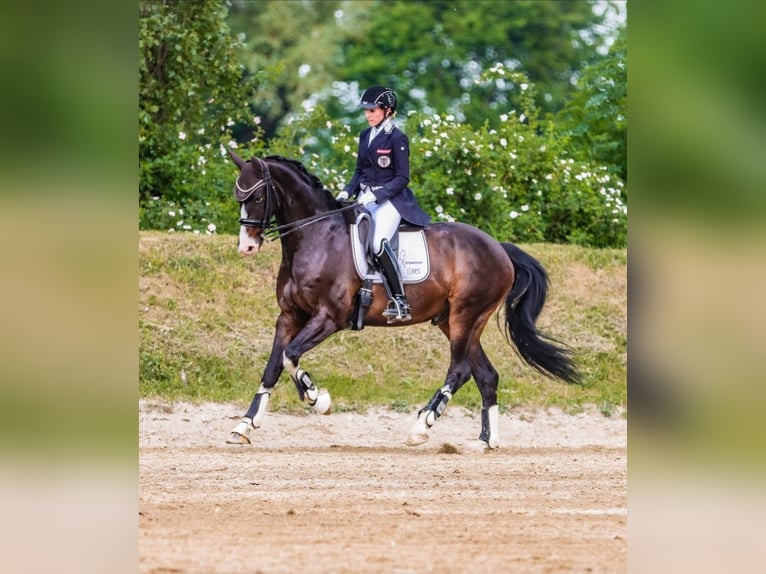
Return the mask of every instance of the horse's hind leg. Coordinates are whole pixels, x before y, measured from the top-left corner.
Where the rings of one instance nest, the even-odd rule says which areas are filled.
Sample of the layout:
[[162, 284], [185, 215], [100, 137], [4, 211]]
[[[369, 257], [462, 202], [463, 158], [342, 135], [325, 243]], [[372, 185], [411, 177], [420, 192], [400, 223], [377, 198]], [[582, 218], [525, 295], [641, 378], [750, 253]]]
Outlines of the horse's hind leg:
[[[465, 384], [471, 375], [471, 368], [466, 356], [467, 342], [466, 337], [460, 337], [451, 340], [451, 361], [445, 383], [433, 396], [423, 409], [419, 411], [417, 420], [410, 432], [405, 444], [409, 446], [416, 446], [424, 443], [429, 440], [428, 430], [445, 409], [449, 401], [457, 390]], [[450, 338], [450, 326], [443, 323], [439, 328]], [[453, 324], [453, 335], [455, 329]]]
[[482, 397], [481, 426], [481, 432], [478, 439], [484, 443], [493, 450], [499, 446], [499, 427], [497, 398], [498, 374], [486, 355], [480, 343], [477, 343], [475, 348], [471, 354], [472, 372], [476, 383]]

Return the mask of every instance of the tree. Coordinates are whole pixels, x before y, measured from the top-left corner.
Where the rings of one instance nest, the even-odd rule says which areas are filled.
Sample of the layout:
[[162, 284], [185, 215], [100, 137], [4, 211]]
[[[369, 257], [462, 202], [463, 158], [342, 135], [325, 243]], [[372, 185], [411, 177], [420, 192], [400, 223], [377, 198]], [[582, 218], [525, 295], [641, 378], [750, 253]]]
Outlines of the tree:
[[618, 30], [618, 34], [606, 57], [585, 68], [576, 82], [577, 90], [573, 93], [565, 108], [557, 115], [557, 125], [563, 136], [567, 136], [574, 154], [577, 158], [591, 160], [609, 167], [610, 171], [618, 175], [623, 181], [627, 180], [627, 29], [623, 27]]
[[[249, 74], [258, 79], [258, 90], [251, 102], [252, 113], [260, 118], [260, 126], [267, 138], [272, 138], [286, 117], [301, 111], [304, 103], [316, 94], [328, 89], [337, 78], [337, 45], [340, 39], [336, 14], [343, 3], [337, 0], [317, 1], [288, 0], [279, 2], [258, 2], [233, 0], [228, 22], [241, 36], [243, 43], [240, 54]], [[246, 129], [239, 132], [247, 139], [250, 134]]]
[[508, 69], [522, 72], [538, 86], [538, 106], [544, 111], [554, 111], [561, 107], [572, 87], [570, 81], [583, 64], [596, 56], [596, 44], [601, 40], [595, 30], [604, 17], [593, 13], [592, 2], [550, 1], [525, 1], [503, 2], [491, 1], [419, 0], [368, 3], [366, 23], [349, 31], [349, 38], [342, 46], [341, 80], [357, 81], [362, 85], [386, 83], [407, 95], [409, 109], [454, 113], [458, 118], [479, 124], [486, 116], [487, 109], [504, 109], [518, 94], [506, 83], [477, 86], [480, 74], [496, 63], [502, 63]]
[[242, 81], [244, 68], [238, 59], [238, 42], [225, 23], [226, 9], [225, 4], [212, 0], [201, 2], [162, 1], [153, 0], [139, 2], [139, 127], [140, 195], [144, 200], [154, 196], [177, 197], [188, 193], [200, 148], [217, 151], [219, 146], [231, 139], [231, 126], [237, 121], [248, 121], [247, 103], [252, 93], [252, 85]]
[[196, 2], [142, 0], [139, 4], [139, 221], [142, 228], [177, 229], [213, 232], [217, 229], [234, 231], [233, 223], [227, 228], [211, 223], [214, 219], [225, 222], [235, 221], [234, 217], [215, 215], [219, 212], [236, 211], [229, 200], [231, 181], [230, 164], [223, 160], [224, 146], [234, 145], [231, 130], [235, 123], [252, 123], [248, 105], [254, 91], [254, 83], [244, 78], [244, 67], [238, 57], [239, 42], [226, 23], [227, 5], [216, 0]]
[[448, 113], [477, 125], [487, 117], [487, 109], [501, 112], [519, 100], [517, 87], [500, 81], [495, 84], [476, 84], [480, 74], [498, 62], [508, 69], [524, 72], [538, 87], [538, 105], [545, 113], [560, 109], [573, 89], [572, 81], [583, 64], [598, 58], [597, 47], [604, 41], [599, 27], [606, 16], [594, 13], [592, 1], [401, 0], [249, 2], [234, 0], [229, 21], [234, 29], [246, 35], [247, 51], [242, 55], [250, 73], [258, 76], [262, 87], [252, 104], [254, 113], [262, 117], [266, 134], [270, 138], [287, 118], [300, 111], [302, 105], [321, 102], [333, 117], [349, 116], [361, 89], [374, 84], [390, 84], [402, 97], [403, 110]]

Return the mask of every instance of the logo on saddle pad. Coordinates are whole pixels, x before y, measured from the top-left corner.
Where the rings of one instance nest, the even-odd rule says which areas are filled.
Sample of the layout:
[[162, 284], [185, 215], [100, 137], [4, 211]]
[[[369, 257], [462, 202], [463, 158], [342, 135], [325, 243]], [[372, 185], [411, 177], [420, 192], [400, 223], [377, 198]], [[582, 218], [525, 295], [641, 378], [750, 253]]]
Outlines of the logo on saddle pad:
[[[411, 231], [399, 231], [392, 245], [395, 251], [401, 272], [403, 283], [408, 284], [421, 282], [427, 279], [430, 271], [430, 261], [424, 231], [420, 229]], [[354, 263], [358, 275], [363, 279], [368, 278], [376, 282], [382, 282], [382, 278], [379, 272], [369, 266], [362, 242], [359, 237], [358, 225], [352, 224], [350, 228], [351, 244]], [[398, 239], [398, 247], [395, 245]]]

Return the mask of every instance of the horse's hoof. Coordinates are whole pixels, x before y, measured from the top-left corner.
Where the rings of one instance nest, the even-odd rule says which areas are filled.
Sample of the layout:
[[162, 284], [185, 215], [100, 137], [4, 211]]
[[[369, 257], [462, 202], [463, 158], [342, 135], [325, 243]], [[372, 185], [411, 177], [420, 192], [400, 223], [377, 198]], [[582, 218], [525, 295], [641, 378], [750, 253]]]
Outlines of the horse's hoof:
[[429, 438], [428, 434], [424, 433], [418, 433], [414, 434], [411, 434], [407, 439], [405, 443], [408, 446], [417, 446], [428, 442]]
[[486, 441], [479, 439], [475, 440], [470, 440], [465, 443], [465, 451], [476, 454], [484, 453], [492, 451], [491, 449]]
[[480, 452], [490, 452], [498, 450], [499, 444], [496, 439], [490, 439], [489, 441], [485, 441], [480, 439], [475, 441], [475, 445], [473, 449]]
[[229, 444], [242, 444], [242, 445], [251, 443], [250, 439], [246, 435], [235, 432], [231, 432], [229, 437], [226, 442]]

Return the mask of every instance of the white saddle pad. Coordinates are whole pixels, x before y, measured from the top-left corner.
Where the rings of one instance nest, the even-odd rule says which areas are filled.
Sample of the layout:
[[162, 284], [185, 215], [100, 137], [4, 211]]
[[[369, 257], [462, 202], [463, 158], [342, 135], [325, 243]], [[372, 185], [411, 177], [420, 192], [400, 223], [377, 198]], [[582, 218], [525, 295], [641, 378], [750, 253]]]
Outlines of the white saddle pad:
[[[398, 231], [398, 248], [396, 252], [403, 283], [407, 284], [423, 282], [427, 278], [430, 272], [430, 261], [427, 244], [423, 230], [415, 231]], [[355, 223], [350, 228], [351, 244], [354, 262], [357, 273], [363, 279], [371, 279], [375, 282], [383, 282], [380, 273], [372, 269], [368, 271], [368, 266], [362, 243], [359, 238], [358, 227]]]

